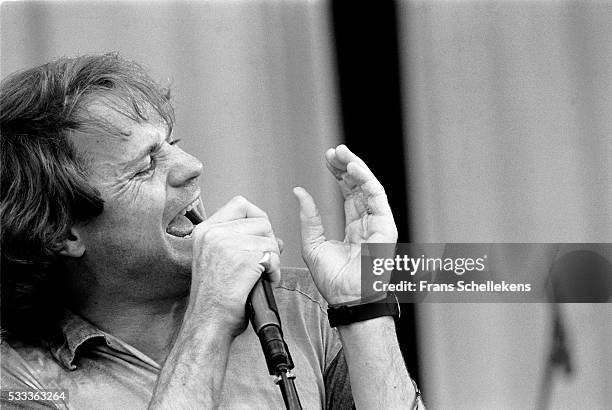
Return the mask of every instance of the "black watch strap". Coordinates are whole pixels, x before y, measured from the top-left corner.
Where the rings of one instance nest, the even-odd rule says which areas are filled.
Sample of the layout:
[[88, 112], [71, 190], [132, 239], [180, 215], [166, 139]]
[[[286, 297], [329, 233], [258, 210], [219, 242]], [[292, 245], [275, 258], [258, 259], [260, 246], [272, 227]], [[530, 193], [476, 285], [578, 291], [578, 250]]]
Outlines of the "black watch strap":
[[400, 307], [396, 296], [392, 293], [388, 293], [386, 298], [377, 302], [353, 305], [344, 305], [328, 308], [328, 320], [332, 328], [357, 322], [384, 316], [392, 316], [399, 317], [400, 313]]

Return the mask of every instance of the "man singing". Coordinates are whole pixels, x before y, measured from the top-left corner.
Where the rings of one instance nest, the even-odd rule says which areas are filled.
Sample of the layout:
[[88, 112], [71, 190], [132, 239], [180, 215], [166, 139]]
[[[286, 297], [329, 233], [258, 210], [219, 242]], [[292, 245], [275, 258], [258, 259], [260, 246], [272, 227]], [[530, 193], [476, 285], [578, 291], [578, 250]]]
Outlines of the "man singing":
[[[262, 274], [272, 282], [283, 325], [283, 331], [295, 365], [296, 384], [303, 408], [416, 408], [423, 405], [403, 361], [395, 334], [393, 309], [373, 309], [374, 304], [360, 298], [360, 244], [364, 242], [396, 242], [397, 230], [383, 189], [366, 165], [343, 144], [325, 153], [327, 165], [344, 195], [346, 223], [344, 241], [327, 241], [314, 200], [302, 187], [293, 189], [299, 204], [303, 257], [310, 271], [280, 269], [280, 248], [266, 213], [242, 197], [235, 198], [206, 218], [198, 182], [203, 164], [180, 148], [173, 132], [174, 114], [166, 92], [153, 82], [139, 65], [112, 54], [63, 59], [9, 76], [1, 84], [2, 340], [2, 407], [111, 408], [283, 408], [281, 394], [270, 378], [256, 334], [247, 328], [245, 305], [249, 293]], [[342, 317], [331, 329], [326, 310], [348, 304], [359, 306], [352, 315]], [[63, 398], [7, 396], [6, 391], [65, 392]]]

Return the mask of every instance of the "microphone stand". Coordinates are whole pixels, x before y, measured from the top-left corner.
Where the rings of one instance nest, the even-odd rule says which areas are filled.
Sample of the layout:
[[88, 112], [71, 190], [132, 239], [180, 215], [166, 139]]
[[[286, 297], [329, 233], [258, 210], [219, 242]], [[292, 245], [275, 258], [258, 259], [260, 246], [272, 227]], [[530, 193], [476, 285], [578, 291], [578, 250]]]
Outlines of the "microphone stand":
[[280, 377], [281, 378], [274, 382], [279, 385], [283, 399], [286, 409], [291, 410], [300, 410], [302, 409], [301, 405], [295, 385], [294, 381], [295, 377], [291, 372], [286, 371], [282, 371]]
[[[270, 282], [264, 279], [260, 278], [249, 295], [246, 306], [247, 314], [260, 341], [270, 375], [275, 376], [274, 382], [280, 387], [286, 410], [301, 410], [302, 408], [294, 382], [295, 376], [290, 370], [295, 368], [286, 343], [283, 337], [278, 311]], [[264, 259], [261, 263], [266, 267], [268, 260]]]
[[566, 333], [562, 318], [560, 306], [558, 302], [551, 302], [553, 329], [552, 341], [550, 351], [542, 378], [542, 382], [538, 399], [537, 410], [545, 410], [549, 408], [549, 404], [552, 391], [552, 385], [555, 368], [562, 366], [566, 375], [572, 374], [572, 364], [566, 340]]

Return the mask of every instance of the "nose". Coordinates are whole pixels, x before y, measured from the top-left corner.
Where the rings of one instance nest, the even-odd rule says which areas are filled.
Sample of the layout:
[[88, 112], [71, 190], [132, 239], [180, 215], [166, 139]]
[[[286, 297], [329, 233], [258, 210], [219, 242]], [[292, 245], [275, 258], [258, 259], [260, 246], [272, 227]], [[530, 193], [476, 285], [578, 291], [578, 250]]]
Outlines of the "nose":
[[183, 186], [195, 181], [203, 172], [203, 165], [201, 161], [177, 147], [177, 154], [173, 165], [168, 175], [168, 184], [175, 187]]

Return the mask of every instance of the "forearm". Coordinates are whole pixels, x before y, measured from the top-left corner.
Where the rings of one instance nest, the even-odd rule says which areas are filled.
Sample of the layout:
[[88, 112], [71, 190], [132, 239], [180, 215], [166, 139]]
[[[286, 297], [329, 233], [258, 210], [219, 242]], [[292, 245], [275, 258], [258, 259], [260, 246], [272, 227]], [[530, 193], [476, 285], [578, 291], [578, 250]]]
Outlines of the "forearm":
[[397, 340], [394, 321], [392, 317], [387, 316], [338, 327], [349, 371], [351, 386], [356, 407], [360, 409], [374, 409], [383, 408], [387, 409], [408, 408], [413, 408], [416, 393], [405, 365]]
[[224, 380], [230, 346], [233, 338], [225, 332], [221, 332], [213, 327], [199, 328], [195, 326], [189, 329], [181, 331], [167, 359], [158, 379], [154, 393], [148, 409], [178, 409], [201, 408], [217, 408]]

